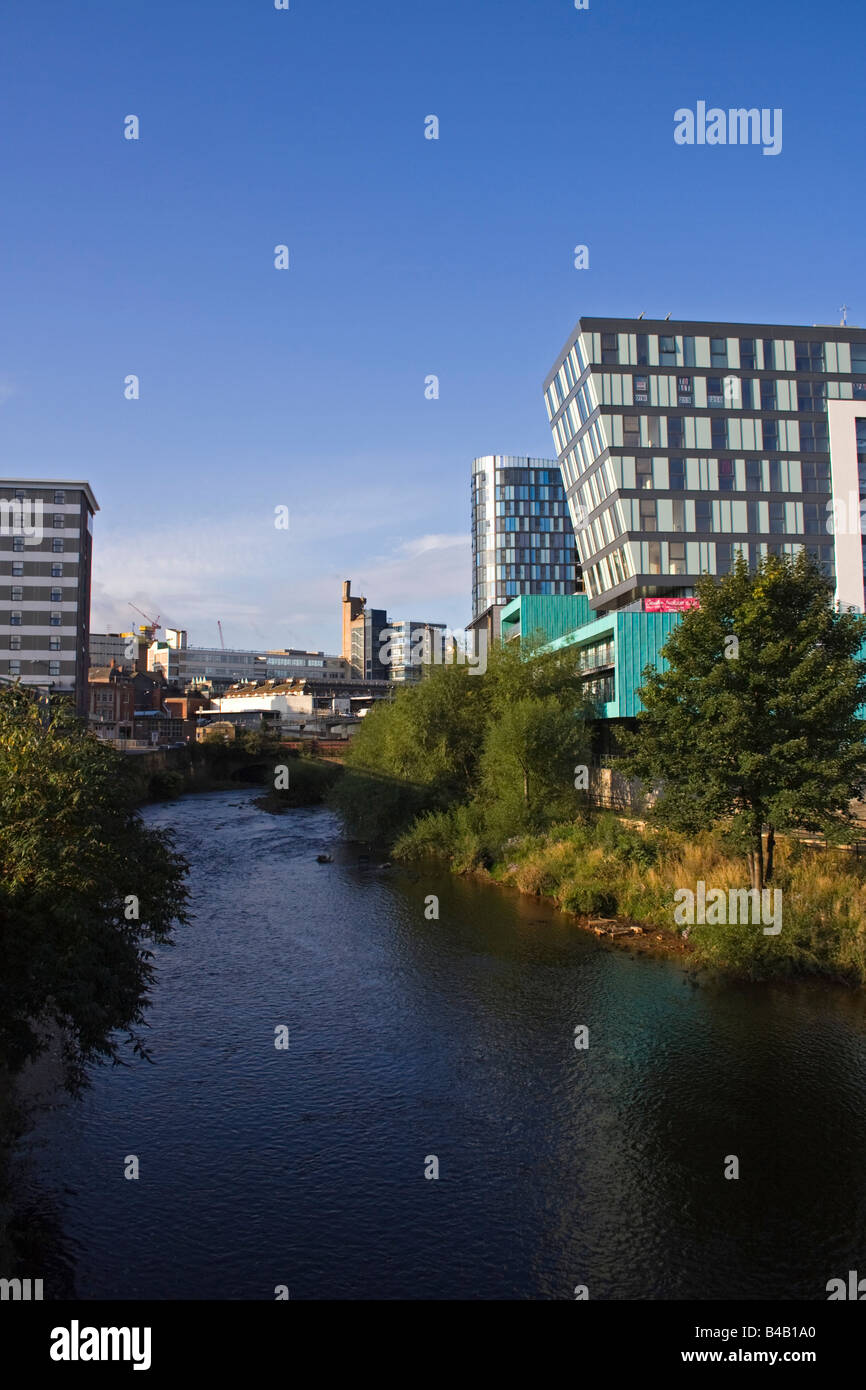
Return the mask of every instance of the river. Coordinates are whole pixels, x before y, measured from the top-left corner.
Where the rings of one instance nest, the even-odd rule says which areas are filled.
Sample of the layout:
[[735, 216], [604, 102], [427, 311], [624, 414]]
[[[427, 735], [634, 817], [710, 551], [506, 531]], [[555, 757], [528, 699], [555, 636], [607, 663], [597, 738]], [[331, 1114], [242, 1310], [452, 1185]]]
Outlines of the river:
[[[691, 981], [682, 964], [602, 944], [544, 904], [436, 870], [364, 866], [329, 811], [315, 807], [273, 816], [254, 806], [257, 792], [241, 788], [148, 807], [147, 823], [172, 828], [191, 865], [193, 922], [160, 952], [148, 1037], [155, 1063], [96, 1069], [84, 1099], [64, 1101], [40, 1116], [18, 1160], [21, 1201], [34, 1217], [34, 1242], [46, 1271], [46, 1297], [270, 1299], [281, 1284], [293, 1299], [571, 1299], [582, 1284], [592, 1299], [826, 1299], [826, 1281], [866, 1265], [866, 1002], [855, 993], [820, 983], [764, 986]], [[426, 920], [425, 899], [438, 895], [439, 920]], [[123, 1177], [128, 1155], [139, 1158], [139, 1179]], [[729, 1155], [739, 1158], [739, 1180], [723, 1176]], [[288, 1027], [289, 1048], [275, 1048], [275, 1028]], [[573, 1046], [580, 1025], [589, 1027], [588, 1049]]]

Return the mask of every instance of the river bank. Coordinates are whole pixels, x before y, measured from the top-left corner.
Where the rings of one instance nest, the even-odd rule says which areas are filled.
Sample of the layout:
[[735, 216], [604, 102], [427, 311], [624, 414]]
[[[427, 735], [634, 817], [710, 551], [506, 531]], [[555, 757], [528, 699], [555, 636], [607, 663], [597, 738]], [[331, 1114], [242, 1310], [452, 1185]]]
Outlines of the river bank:
[[[543, 834], [514, 837], [496, 854], [490, 855], [457, 812], [422, 816], [394, 845], [395, 857], [405, 862], [432, 855], [458, 873], [469, 872], [549, 903], [571, 914], [577, 925], [645, 953], [687, 956], [691, 964], [753, 979], [768, 979], [782, 975], [821, 975], [859, 987], [866, 985], [866, 864], [841, 850], [815, 850], [795, 840], [778, 841], [774, 878], [765, 903], [748, 903], [750, 917], [728, 920], [727, 905], [746, 889], [743, 859], [730, 855], [720, 836], [707, 833], [693, 840], [671, 832], [627, 825], [614, 815], [584, 815], [579, 821], [553, 827]], [[699, 897], [715, 893], [723, 907], [689, 918], [682, 907], [689, 895]], [[772, 903], [777, 917], [766, 918], [767, 904]]]

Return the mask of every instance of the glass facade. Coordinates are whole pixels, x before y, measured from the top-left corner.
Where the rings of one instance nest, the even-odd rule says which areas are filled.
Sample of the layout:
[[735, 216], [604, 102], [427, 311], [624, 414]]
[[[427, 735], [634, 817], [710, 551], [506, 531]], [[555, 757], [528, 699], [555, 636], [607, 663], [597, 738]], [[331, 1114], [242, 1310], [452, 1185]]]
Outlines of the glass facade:
[[[866, 398], [866, 331], [843, 327], [817, 328], [582, 319], [547, 381], [544, 394], [573, 525], [586, 592], [594, 608], [621, 606], [643, 596], [689, 596], [701, 573], [727, 574], [739, 552], [754, 566], [765, 553], [792, 554], [808, 547], [831, 579], [834, 573], [834, 545], [825, 523], [831, 490], [828, 402]], [[857, 447], [866, 459], [866, 427]]]
[[[581, 588], [574, 534], [560, 468], [555, 461], [516, 456], [485, 456], [474, 460], [472, 478], [473, 618], [522, 594], [572, 594]], [[573, 370], [569, 375], [573, 386], [575, 380]]]

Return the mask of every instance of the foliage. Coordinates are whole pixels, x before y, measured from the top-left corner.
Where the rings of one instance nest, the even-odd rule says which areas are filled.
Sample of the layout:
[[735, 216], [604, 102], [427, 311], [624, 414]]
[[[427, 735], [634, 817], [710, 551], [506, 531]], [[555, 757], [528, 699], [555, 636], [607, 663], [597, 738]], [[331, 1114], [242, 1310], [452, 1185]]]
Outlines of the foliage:
[[[402, 854], [414, 853], [412, 827], [416, 821], [420, 854], [431, 835], [439, 844], [460, 842], [460, 859], [483, 858], [507, 838], [579, 805], [574, 788], [574, 764], [588, 759], [588, 707], [574, 672], [573, 655], [537, 651], [537, 644], [505, 644], [492, 650], [484, 673], [457, 664], [427, 667], [422, 681], [397, 692], [392, 701], [373, 708], [346, 753], [347, 774], [330, 800], [357, 836], [372, 841], [399, 842]], [[435, 819], [453, 812], [452, 820]]]
[[[838, 840], [849, 828], [849, 806], [866, 776], [866, 724], [856, 713], [866, 699], [866, 663], [857, 656], [866, 637], [866, 618], [834, 612], [831, 587], [805, 552], [794, 560], [767, 556], [752, 574], [741, 557], [733, 573], [717, 581], [707, 575], [698, 586], [699, 607], [687, 612], [662, 649], [669, 667], [661, 672], [646, 668], [641, 696], [647, 710], [639, 715], [637, 733], [622, 736], [626, 752], [622, 770], [655, 785], [659, 793], [653, 815], [662, 823], [692, 833], [724, 822], [729, 847], [748, 856], [752, 885], [759, 888], [773, 875], [772, 846], [776, 829], [817, 829]], [[766, 866], [761, 838], [764, 825], [771, 830]]]
[[185, 865], [167, 833], [145, 828], [135, 808], [140, 789], [131, 760], [86, 733], [68, 710], [59, 707], [44, 726], [36, 706], [21, 688], [0, 690], [0, 872], [0, 1064], [13, 1073], [42, 1050], [48, 1031], [60, 1032], [68, 1085], [81, 1085], [87, 1062], [120, 1058], [119, 1032], [124, 1032], [135, 1053], [147, 1056], [140, 1032], [153, 974], [153, 945], [170, 942], [172, 923], [186, 921]]

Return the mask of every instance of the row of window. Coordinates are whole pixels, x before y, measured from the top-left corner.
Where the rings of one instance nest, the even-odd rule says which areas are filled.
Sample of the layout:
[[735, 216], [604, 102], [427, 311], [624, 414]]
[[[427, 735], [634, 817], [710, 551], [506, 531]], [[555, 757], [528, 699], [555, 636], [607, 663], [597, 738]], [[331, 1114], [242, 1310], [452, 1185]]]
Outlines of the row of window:
[[[10, 650], [22, 650], [22, 639], [20, 635], [16, 634], [11, 634], [8, 640]], [[61, 639], [58, 637], [49, 637], [49, 650], [54, 651], [61, 651]]]
[[[24, 562], [18, 561], [12, 561], [11, 570], [12, 577], [24, 577]], [[50, 568], [50, 574], [52, 578], [58, 578], [63, 577], [64, 571], [62, 563], [54, 562]]]
[[[10, 626], [21, 626], [23, 623], [23, 613], [19, 610], [12, 610], [9, 614], [9, 622]], [[63, 619], [64, 615], [60, 612], [52, 611], [49, 615], [49, 626], [63, 626]], [[37, 618], [43, 616], [40, 614], [32, 614], [30, 618]]]
[[[9, 676], [20, 676], [22, 672], [21, 668], [23, 663], [19, 660], [10, 660], [6, 663]], [[57, 660], [48, 662], [48, 676], [61, 676], [61, 663]], [[43, 663], [35, 663], [40, 665]]]
[[[11, 586], [9, 593], [9, 598], [11, 602], [18, 602], [23, 601], [23, 586]], [[52, 587], [49, 592], [49, 601], [56, 602], [62, 602], [64, 598], [64, 593], [62, 589], [58, 587]]]
[[[25, 537], [20, 535], [15, 535], [13, 538], [13, 552], [21, 552], [25, 550], [37, 550], [38, 546], [25, 546]], [[65, 548], [64, 538], [55, 536], [52, 540], [52, 552], [57, 553], [63, 553]]]
[[[32, 500], [32, 491], [22, 488], [16, 488], [13, 493], [15, 500]], [[66, 492], [63, 490], [55, 490], [53, 494], [53, 505], [66, 505]]]

